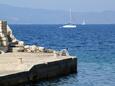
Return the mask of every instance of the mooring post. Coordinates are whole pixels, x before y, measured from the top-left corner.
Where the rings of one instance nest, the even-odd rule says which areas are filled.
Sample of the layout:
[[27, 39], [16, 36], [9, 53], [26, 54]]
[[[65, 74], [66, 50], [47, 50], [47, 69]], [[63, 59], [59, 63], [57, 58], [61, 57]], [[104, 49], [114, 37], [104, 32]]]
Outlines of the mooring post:
[[22, 64], [23, 63], [22, 58], [17, 58], [19, 59], [19, 63]]

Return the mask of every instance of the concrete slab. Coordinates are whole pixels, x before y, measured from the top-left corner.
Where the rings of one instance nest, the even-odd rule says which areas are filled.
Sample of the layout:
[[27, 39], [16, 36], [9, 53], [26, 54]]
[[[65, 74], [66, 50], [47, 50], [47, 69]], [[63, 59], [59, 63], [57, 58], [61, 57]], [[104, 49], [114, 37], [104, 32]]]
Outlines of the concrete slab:
[[44, 64], [44, 63], [47, 64], [48, 62], [52, 62], [66, 59], [71, 58], [76, 58], [72, 56], [58, 56], [56, 57], [52, 54], [54, 53], [31, 53], [19, 52], [15, 52], [13, 53], [0, 54], [0, 76], [4, 76], [12, 74], [21, 72], [28, 71], [35, 65]]

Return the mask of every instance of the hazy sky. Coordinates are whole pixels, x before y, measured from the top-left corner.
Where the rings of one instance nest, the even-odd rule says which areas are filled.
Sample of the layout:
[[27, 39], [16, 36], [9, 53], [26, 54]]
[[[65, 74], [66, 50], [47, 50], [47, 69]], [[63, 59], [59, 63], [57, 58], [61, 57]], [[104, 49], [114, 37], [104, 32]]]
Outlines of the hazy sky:
[[106, 11], [110, 10], [111, 11], [115, 11], [115, 0], [0, 0], [0, 4], [6, 4], [15, 6], [19, 7], [23, 7], [36, 8], [49, 9], [64, 10], [68, 10], [70, 8], [74, 11], [80, 12], [81, 10], [81, 12], [94, 11]]

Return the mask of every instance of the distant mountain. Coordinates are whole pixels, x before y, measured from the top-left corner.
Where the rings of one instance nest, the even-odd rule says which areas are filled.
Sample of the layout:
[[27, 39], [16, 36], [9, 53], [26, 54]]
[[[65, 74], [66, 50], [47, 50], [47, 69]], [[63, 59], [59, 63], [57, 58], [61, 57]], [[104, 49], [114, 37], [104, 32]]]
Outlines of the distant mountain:
[[[7, 23], [14, 24], [60, 24], [67, 23], [69, 20], [69, 12], [64, 11], [54, 10], [38, 9], [25, 8], [19, 7], [15, 7], [7, 5], [0, 4], [0, 19], [6, 20], [9, 22]], [[107, 11], [103, 12], [73, 12], [72, 15], [72, 19], [73, 23], [80, 24], [81, 24], [84, 19], [85, 19], [86, 23], [89, 24], [115, 24], [115, 12], [113, 11]]]

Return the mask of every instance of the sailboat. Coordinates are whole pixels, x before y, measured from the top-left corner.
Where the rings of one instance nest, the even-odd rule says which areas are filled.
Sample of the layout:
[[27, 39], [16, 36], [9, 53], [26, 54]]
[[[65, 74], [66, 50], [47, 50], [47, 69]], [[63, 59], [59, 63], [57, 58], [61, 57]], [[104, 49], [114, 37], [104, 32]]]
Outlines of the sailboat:
[[82, 25], [86, 25], [86, 23], [84, 19]]
[[66, 24], [61, 27], [64, 28], [75, 28], [78, 27], [74, 24], [72, 24], [72, 20], [71, 9], [70, 10], [70, 19], [69, 23]]

